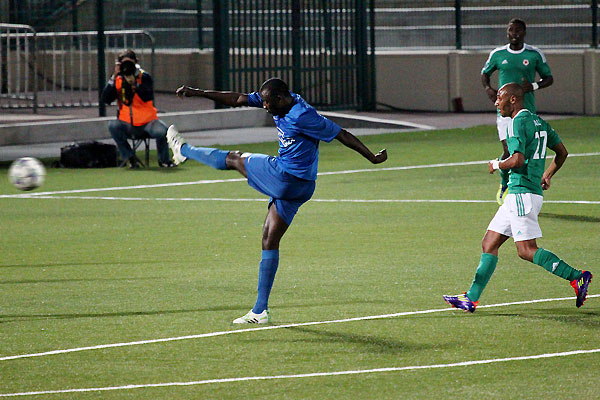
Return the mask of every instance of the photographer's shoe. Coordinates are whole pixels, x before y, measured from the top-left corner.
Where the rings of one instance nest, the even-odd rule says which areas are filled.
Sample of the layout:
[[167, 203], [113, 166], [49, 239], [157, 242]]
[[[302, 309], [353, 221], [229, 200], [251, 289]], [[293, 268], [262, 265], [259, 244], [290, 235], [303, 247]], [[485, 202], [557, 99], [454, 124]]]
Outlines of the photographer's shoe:
[[136, 157], [135, 156], [133, 156], [128, 159], [129, 164], [129, 169], [139, 169], [140, 167], [139, 163], [138, 162]]
[[175, 165], [179, 165], [179, 164], [184, 162], [188, 159], [181, 154], [181, 147], [186, 143], [178, 131], [175, 125], [171, 125], [168, 129], [166, 137], [169, 146], [173, 153], [173, 161]]
[[172, 168], [176, 167], [176, 164], [169, 160], [170, 161], [164, 162], [158, 162], [158, 166], [161, 168]]

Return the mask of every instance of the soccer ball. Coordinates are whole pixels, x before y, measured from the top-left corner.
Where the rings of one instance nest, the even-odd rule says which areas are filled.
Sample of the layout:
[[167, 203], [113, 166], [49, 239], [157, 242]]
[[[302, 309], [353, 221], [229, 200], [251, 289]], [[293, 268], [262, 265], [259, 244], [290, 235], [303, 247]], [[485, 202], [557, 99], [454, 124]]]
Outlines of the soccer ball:
[[29, 157], [24, 157], [16, 160], [10, 166], [8, 174], [9, 179], [14, 186], [20, 190], [27, 191], [37, 188], [43, 183], [46, 172], [42, 163], [35, 158]]

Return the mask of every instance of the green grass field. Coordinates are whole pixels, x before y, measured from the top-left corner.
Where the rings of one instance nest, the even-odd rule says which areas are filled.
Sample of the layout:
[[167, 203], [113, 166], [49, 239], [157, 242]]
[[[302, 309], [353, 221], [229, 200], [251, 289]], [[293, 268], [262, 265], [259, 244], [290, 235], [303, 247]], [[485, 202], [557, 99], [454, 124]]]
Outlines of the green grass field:
[[[557, 354], [582, 350], [600, 350], [600, 282], [593, 280], [587, 304], [578, 310], [570, 283], [518, 258], [511, 239], [500, 250], [498, 267], [473, 315], [449, 309], [440, 296], [467, 290], [480, 257], [480, 241], [497, 207], [496, 202], [420, 201], [415, 200], [493, 200], [499, 180], [482, 164], [382, 170], [320, 176], [313, 199], [302, 207], [282, 241], [280, 265], [270, 302], [273, 325], [235, 327], [231, 321], [247, 312], [254, 302], [262, 225], [266, 212], [267, 199], [240, 181], [173, 186], [154, 185], [240, 177], [235, 171], [216, 171], [191, 161], [174, 170], [82, 170], [48, 169], [46, 185], [32, 193], [74, 191], [30, 198], [5, 196], [21, 194], [4, 177], [0, 183], [0, 394], [30, 393], [25, 397], [51, 399], [282, 399], [427, 399], [431, 398], [542, 399], [597, 398], [600, 392], [600, 352]], [[600, 155], [577, 155], [600, 151], [599, 118], [573, 118], [553, 122], [572, 156], [553, 180], [539, 220], [545, 236], [537, 242], [574, 266], [600, 274]], [[501, 153], [492, 126], [468, 129], [388, 134], [361, 138], [372, 149], [388, 148], [389, 161], [376, 167], [338, 143], [321, 144], [320, 172], [417, 166], [485, 160]], [[274, 154], [278, 146], [273, 143], [240, 146], [241, 150]], [[77, 351], [40, 354], [69, 348]], [[80, 190], [112, 187], [117, 189], [97, 191]], [[88, 347], [120, 343], [124, 346]], [[79, 393], [70, 389], [98, 389]], [[555, 201], [589, 201], [583, 204]]]

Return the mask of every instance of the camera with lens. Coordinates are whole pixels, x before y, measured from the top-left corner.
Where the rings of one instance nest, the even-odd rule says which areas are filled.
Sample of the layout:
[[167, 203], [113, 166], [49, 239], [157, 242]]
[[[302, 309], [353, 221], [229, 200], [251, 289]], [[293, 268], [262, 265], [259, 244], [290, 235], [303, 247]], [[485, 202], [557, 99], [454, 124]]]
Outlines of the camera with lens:
[[125, 76], [130, 76], [135, 74], [136, 70], [136, 65], [134, 61], [127, 59], [120, 62], [120, 75]]

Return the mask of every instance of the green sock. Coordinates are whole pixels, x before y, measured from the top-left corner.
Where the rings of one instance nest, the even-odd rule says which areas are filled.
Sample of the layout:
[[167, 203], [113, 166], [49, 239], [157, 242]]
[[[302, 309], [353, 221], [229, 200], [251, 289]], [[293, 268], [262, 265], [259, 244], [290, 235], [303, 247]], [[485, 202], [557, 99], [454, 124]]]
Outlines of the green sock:
[[474, 302], [478, 301], [478, 300], [492, 275], [497, 265], [498, 257], [488, 253], [482, 253], [479, 265], [476, 271], [474, 279], [469, 290], [466, 294], [469, 299]]
[[542, 267], [553, 274], [570, 281], [572, 281], [581, 277], [582, 271], [572, 267], [562, 260], [558, 258], [555, 254], [542, 248], [539, 248], [534, 255], [533, 259], [533, 263]]

